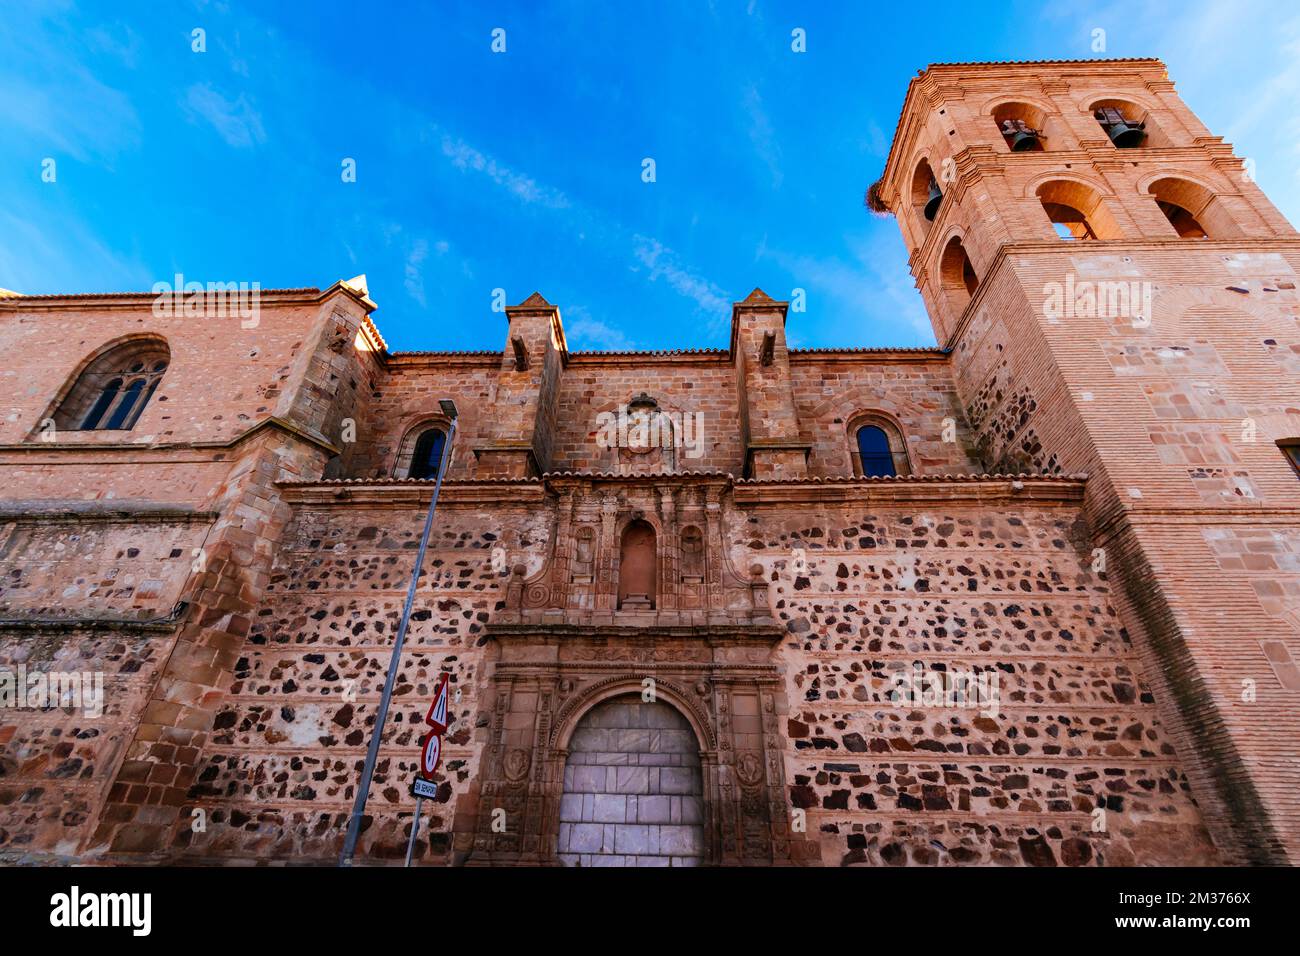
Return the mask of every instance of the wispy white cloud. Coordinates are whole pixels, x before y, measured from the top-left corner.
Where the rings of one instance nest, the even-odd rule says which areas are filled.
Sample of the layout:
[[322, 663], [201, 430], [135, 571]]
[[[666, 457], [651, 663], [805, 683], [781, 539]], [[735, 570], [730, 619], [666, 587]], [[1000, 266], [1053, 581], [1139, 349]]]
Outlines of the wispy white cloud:
[[743, 104], [748, 120], [748, 132], [750, 140], [758, 157], [767, 167], [771, 175], [772, 187], [780, 188], [784, 177], [781, 167], [781, 152], [769, 117], [764, 107], [761, 96], [756, 85], [750, 82], [744, 90]]
[[139, 52], [142, 45], [141, 37], [129, 25], [119, 22], [111, 25], [102, 25], [87, 30], [85, 34], [86, 42], [92, 50], [109, 54], [122, 62], [126, 67], [134, 69], [137, 64]]
[[[906, 327], [905, 338], [933, 342], [933, 331], [923, 305], [907, 273], [894, 267], [901, 254], [901, 244], [891, 234], [877, 233], [875, 238], [868, 236], [849, 238], [846, 243], [852, 259], [793, 254], [773, 249], [764, 241], [758, 252], [758, 258], [772, 261], [787, 272], [795, 286], [806, 290], [808, 312], [814, 316], [837, 315], [841, 326], [834, 330], [834, 337], [845, 342], [860, 342], [865, 324], [881, 325], [887, 315]], [[821, 328], [823, 337], [830, 330]]]
[[[40, 19], [27, 23], [21, 15], [32, 11], [6, 11], [5, 29], [0, 29], [0, 126], [6, 129], [6, 138], [17, 139], [23, 134], [43, 148], [45, 155], [65, 155], [81, 161], [112, 160], [119, 152], [136, 147], [140, 137], [140, 120], [127, 94], [101, 81], [84, 62], [98, 52], [111, 52], [119, 56], [130, 56], [129, 48], [117, 44], [136, 42], [136, 37], [126, 42], [103, 31], [86, 36], [41, 28]], [[28, 80], [31, 75], [39, 76], [39, 83]]]
[[191, 122], [207, 121], [228, 145], [237, 148], [249, 148], [266, 140], [261, 115], [243, 92], [237, 98], [229, 99], [208, 82], [192, 84], [187, 90], [183, 106]]
[[634, 254], [638, 263], [648, 271], [650, 281], [665, 280], [669, 286], [681, 295], [692, 300], [705, 312], [717, 316], [729, 314], [731, 301], [725, 292], [709, 280], [693, 273], [681, 265], [673, 251], [654, 238], [636, 234], [634, 238]]
[[553, 209], [564, 209], [570, 205], [568, 198], [560, 191], [541, 185], [531, 177], [512, 169], [460, 139], [450, 135], [443, 135], [441, 143], [442, 152], [458, 169], [482, 173], [526, 204], [542, 206]]
[[68, 291], [133, 291], [151, 288], [155, 276], [141, 262], [111, 250], [70, 210], [43, 207], [0, 210], [0, 233], [7, 238], [0, 246], [0, 287], [28, 294], [41, 294]]
[[427, 304], [425, 295], [423, 277], [421, 270], [422, 264], [428, 256], [429, 250], [429, 243], [422, 238], [415, 241], [406, 257], [404, 283], [407, 293], [423, 308]]
[[[418, 237], [407, 243], [404, 261], [404, 287], [409, 296], [423, 308], [427, 306], [427, 298], [425, 288], [425, 265], [432, 255], [436, 260], [447, 256], [451, 249], [450, 242], [441, 239], [431, 242], [423, 237]], [[387, 223], [381, 230], [389, 242], [396, 240], [405, 231], [399, 223]], [[462, 263], [462, 271], [467, 275], [471, 275], [467, 263]]]
[[[650, 282], [662, 279], [677, 293], [692, 301], [716, 323], [730, 315], [730, 301], [725, 292], [706, 278], [693, 272], [681, 263], [674, 251], [652, 237], [633, 232], [604, 212], [572, 199], [563, 192], [503, 163], [452, 133], [438, 131], [442, 153], [459, 170], [480, 173], [527, 205], [564, 214], [563, 229], [584, 239], [589, 235], [598, 238], [601, 251], [614, 251], [631, 246], [632, 271], [647, 270]], [[613, 328], [591, 319], [588, 328], [593, 336], [608, 342], [615, 341]]]
[[586, 349], [599, 350], [634, 350], [639, 347], [636, 341], [619, 329], [593, 317], [584, 305], [568, 305], [562, 309], [566, 339], [571, 349], [578, 350]]

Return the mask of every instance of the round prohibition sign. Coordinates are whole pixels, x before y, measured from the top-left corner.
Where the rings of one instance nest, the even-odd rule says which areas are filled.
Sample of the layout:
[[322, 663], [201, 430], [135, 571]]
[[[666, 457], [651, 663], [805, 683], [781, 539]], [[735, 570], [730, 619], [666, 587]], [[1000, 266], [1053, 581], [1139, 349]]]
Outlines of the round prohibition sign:
[[422, 749], [419, 773], [426, 780], [431, 780], [440, 763], [441, 757], [441, 747], [442, 739], [440, 734], [430, 733], [426, 738]]

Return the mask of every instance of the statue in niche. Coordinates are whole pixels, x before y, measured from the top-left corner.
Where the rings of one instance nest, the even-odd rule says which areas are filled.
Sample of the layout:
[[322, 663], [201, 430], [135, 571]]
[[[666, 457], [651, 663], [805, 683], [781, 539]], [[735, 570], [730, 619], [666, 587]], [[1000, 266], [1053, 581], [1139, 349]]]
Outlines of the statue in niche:
[[576, 532], [574, 554], [572, 569], [572, 580], [577, 583], [590, 583], [593, 577], [595, 542], [595, 534], [593, 528], [584, 526], [579, 528]]
[[689, 526], [683, 530], [681, 537], [682, 560], [681, 567], [681, 573], [684, 581], [690, 583], [697, 583], [703, 579], [704, 569], [704, 546], [702, 533], [698, 527]]

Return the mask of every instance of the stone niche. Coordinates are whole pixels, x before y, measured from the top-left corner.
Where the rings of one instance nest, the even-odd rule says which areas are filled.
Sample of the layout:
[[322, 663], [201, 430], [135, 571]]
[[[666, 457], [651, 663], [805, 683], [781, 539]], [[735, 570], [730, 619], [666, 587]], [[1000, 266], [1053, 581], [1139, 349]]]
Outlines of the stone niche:
[[469, 865], [789, 865], [817, 861], [818, 846], [793, 832], [786, 800], [780, 723], [786, 712], [784, 684], [770, 658], [782, 632], [772, 625], [683, 627], [652, 631], [612, 626], [489, 624], [491, 675], [477, 723], [486, 740], [477, 797], [470, 793], [456, 815], [455, 855]]
[[729, 558], [726, 507], [730, 484], [728, 476], [693, 476], [667, 483], [661, 476], [589, 476], [552, 479], [553, 530], [546, 559], [530, 574], [522, 562], [511, 569], [505, 604], [495, 618], [500, 624], [582, 624], [601, 627], [633, 626], [645, 629], [771, 623], [768, 589], [761, 567], [736, 568]]

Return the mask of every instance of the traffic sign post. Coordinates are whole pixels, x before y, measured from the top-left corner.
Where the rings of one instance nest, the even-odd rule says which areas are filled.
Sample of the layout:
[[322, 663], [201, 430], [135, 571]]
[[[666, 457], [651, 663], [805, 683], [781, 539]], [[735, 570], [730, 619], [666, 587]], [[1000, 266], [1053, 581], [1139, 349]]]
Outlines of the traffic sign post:
[[362, 818], [369, 793], [403, 647], [434, 521], [438, 499], [444, 477], [449, 467], [457, 429], [457, 416], [454, 402], [443, 400], [438, 403], [450, 420], [442, 458], [422, 532], [408, 591], [397, 631], [375, 722], [363, 767], [339, 862], [339, 866], [351, 866], [360, 832]]
[[411, 792], [417, 799], [404, 867], [410, 867], [419, 826], [423, 799], [427, 797], [434, 797], [437, 792], [437, 785], [433, 783], [433, 776], [440, 763], [441, 755], [441, 733], [435, 730], [429, 733], [422, 748], [420, 765], [417, 777], [412, 781]]
[[[419, 826], [422, 806], [423, 794], [413, 785], [413, 791], [416, 795], [416, 802], [411, 834], [405, 859], [404, 867], [409, 868], [410, 866]], [[417, 783], [424, 782], [416, 780]]]
[[410, 867], [419, 827], [423, 798], [436, 796], [438, 786], [433, 783], [433, 777], [441, 762], [442, 735], [448, 727], [448, 673], [444, 671], [441, 676], [425, 721], [432, 728], [424, 740], [417, 777], [412, 781], [411, 792], [416, 799], [415, 812], [404, 866]]

